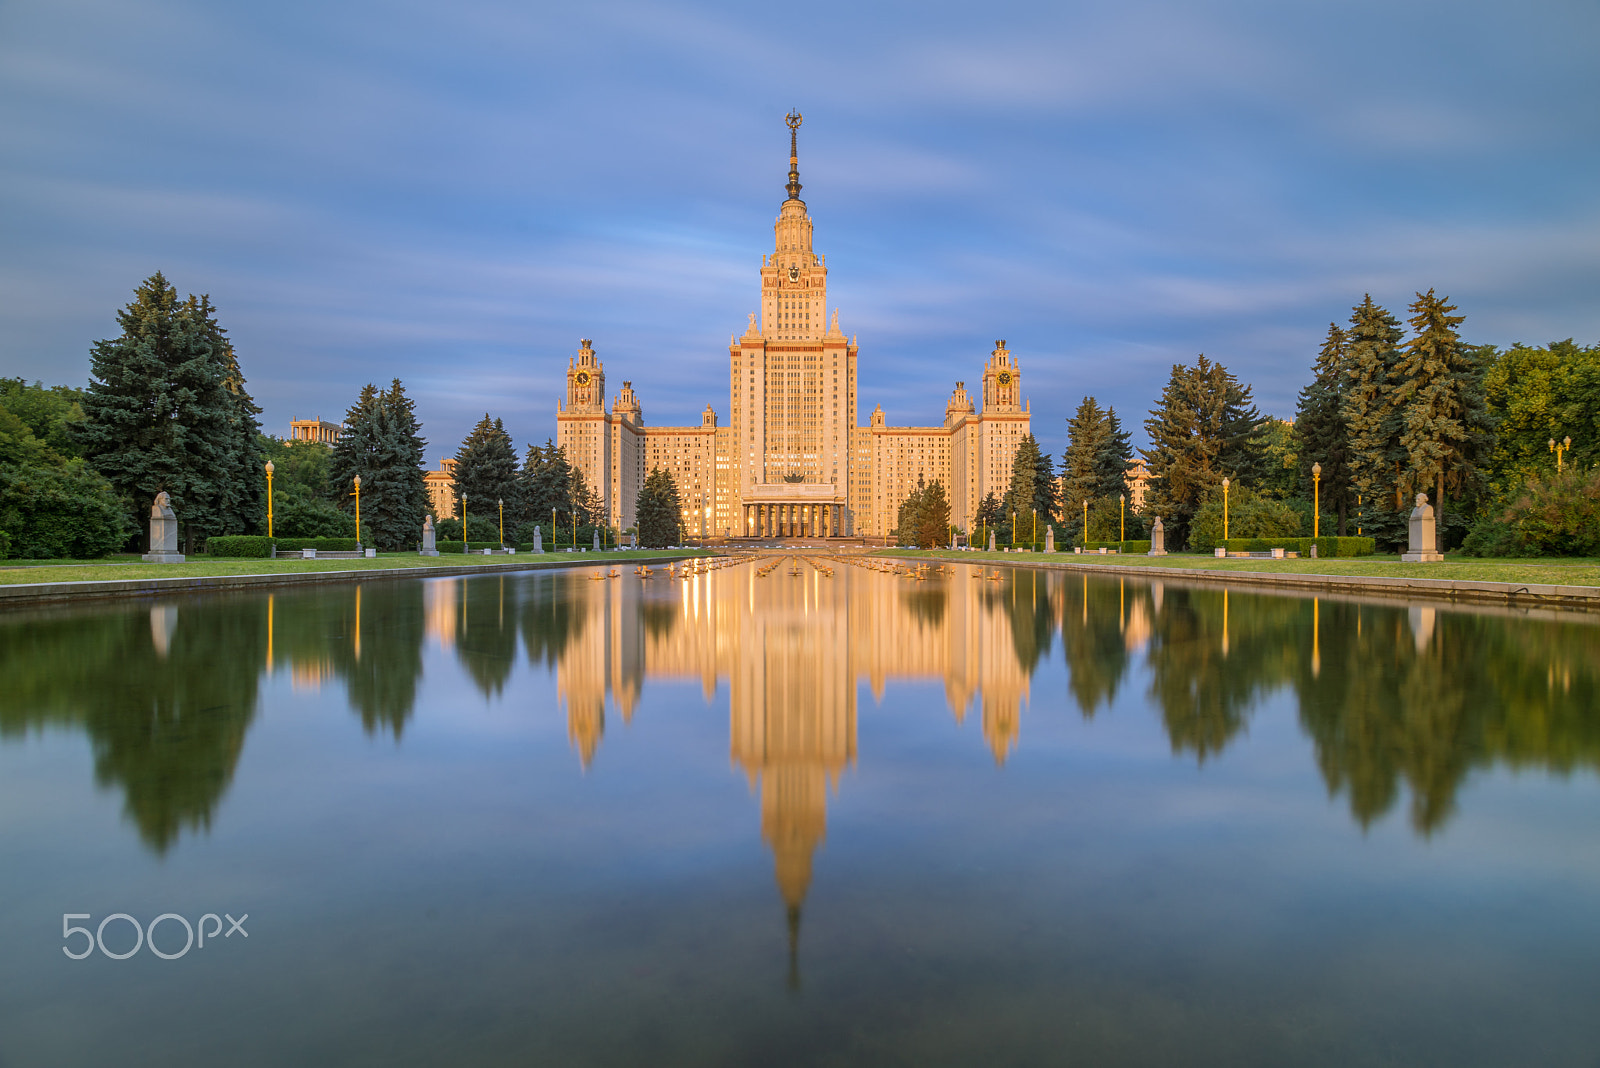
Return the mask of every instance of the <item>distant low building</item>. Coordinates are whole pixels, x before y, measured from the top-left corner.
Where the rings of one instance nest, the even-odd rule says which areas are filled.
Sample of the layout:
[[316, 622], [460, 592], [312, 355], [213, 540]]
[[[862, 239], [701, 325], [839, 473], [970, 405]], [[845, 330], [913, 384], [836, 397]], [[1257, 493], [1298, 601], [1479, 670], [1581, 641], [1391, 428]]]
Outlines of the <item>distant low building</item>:
[[[1141, 512], [1148, 490], [1149, 474], [1143, 458], [1136, 458], [1129, 463], [1125, 471], [1124, 483], [1127, 491], [1128, 503], [1132, 510]], [[1066, 476], [1058, 476], [1055, 481], [1056, 493], [1063, 499], [1064, 507], [1071, 502], [1065, 502]], [[1070, 513], [1070, 507], [1065, 510]]]
[[1129, 504], [1135, 512], [1142, 512], [1145, 498], [1148, 490], [1149, 474], [1143, 458], [1136, 458], [1128, 465], [1125, 477], [1125, 483], [1128, 488]]
[[333, 445], [339, 441], [342, 431], [342, 425], [330, 423], [319, 419], [310, 420], [292, 420], [290, 426], [291, 432], [288, 442], [291, 444], [299, 442], [315, 442]]
[[430, 501], [431, 513], [436, 520], [451, 518], [456, 518], [454, 501], [455, 491], [455, 478], [454, 474], [458, 461], [453, 458], [443, 458], [439, 470], [428, 471], [423, 475]]

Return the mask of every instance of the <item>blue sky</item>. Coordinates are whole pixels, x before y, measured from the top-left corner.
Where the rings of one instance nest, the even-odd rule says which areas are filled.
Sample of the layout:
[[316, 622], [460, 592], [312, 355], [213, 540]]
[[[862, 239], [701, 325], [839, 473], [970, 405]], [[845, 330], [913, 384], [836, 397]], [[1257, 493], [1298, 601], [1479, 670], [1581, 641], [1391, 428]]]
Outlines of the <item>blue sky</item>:
[[1472, 341], [1600, 340], [1600, 8], [1592, 3], [1300, 3], [890, 4], [186, 3], [161, 0], [3, 0], [0, 24], [0, 374], [82, 384], [92, 340], [115, 334], [114, 311], [158, 268], [183, 292], [210, 292], [235, 341], [270, 432], [301, 416], [338, 419], [363, 383], [401, 377], [418, 401], [434, 463], [487, 410], [503, 418], [520, 446], [552, 435], [563, 370], [580, 337], [594, 337], [612, 388], [632, 379], [652, 425], [692, 423], [707, 400], [726, 418], [725, 344], [745, 324], [787, 172], [785, 110], [802, 109], [801, 173], [843, 328], [861, 342], [862, 418], [881, 402], [893, 423], [936, 423], [955, 379], [973, 382], [994, 339], [1006, 337], [1021, 363], [1040, 441], [1059, 452], [1069, 412], [1090, 392], [1138, 426], [1175, 363], [1205, 351], [1253, 385], [1263, 410], [1287, 416], [1324, 330], [1366, 292], [1400, 314], [1415, 290], [1434, 287], [1459, 303]]

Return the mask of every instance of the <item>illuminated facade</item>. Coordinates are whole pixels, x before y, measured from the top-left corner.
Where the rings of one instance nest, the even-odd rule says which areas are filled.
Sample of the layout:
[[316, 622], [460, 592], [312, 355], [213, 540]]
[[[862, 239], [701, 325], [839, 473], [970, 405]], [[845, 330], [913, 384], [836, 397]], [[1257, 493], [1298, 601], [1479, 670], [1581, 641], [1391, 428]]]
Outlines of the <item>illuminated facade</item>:
[[778, 537], [880, 536], [893, 528], [900, 505], [921, 479], [944, 482], [956, 527], [967, 528], [986, 494], [1005, 494], [1014, 450], [1029, 430], [1030, 410], [1021, 398], [1020, 369], [1004, 341], [997, 341], [983, 369], [979, 404], [958, 381], [939, 427], [889, 427], [879, 406], [866, 426], [858, 426], [858, 345], [840, 330], [838, 309], [828, 316], [827, 264], [813, 246], [813, 222], [800, 198], [796, 136], [801, 117], [790, 115], [791, 151], [788, 190], [776, 220], [773, 252], [762, 255], [759, 312], [750, 314], [747, 330], [729, 342], [729, 421], [724, 428], [708, 404], [697, 427], [648, 427], [629, 381], [607, 411], [604, 366], [587, 338], [568, 365], [565, 400], [557, 407], [557, 441], [604, 502], [614, 527], [633, 526], [635, 503], [646, 474], [658, 466], [673, 474], [684, 510], [685, 532], [691, 536]]

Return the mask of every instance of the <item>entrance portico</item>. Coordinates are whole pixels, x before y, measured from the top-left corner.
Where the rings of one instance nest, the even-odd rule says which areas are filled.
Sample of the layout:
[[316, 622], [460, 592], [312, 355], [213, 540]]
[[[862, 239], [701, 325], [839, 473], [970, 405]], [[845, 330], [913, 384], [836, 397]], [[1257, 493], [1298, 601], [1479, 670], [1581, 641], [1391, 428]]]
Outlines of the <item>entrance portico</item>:
[[745, 538], [826, 538], [843, 536], [845, 532], [845, 503], [832, 485], [782, 483], [753, 486], [747, 489], [742, 502], [742, 533]]

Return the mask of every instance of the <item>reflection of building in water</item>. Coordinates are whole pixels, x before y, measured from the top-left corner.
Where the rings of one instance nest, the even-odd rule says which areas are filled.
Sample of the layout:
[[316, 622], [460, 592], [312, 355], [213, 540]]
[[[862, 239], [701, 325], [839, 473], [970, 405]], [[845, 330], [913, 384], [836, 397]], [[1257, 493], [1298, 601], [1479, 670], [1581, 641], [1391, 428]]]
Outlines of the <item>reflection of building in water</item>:
[[983, 734], [998, 763], [1016, 743], [1030, 675], [1017, 655], [1011, 620], [1019, 609], [1032, 619], [1036, 605], [1020, 598], [1045, 598], [1045, 585], [978, 582], [965, 576], [920, 582], [839, 566], [831, 579], [802, 563], [797, 577], [785, 563], [763, 579], [750, 566], [706, 576], [592, 581], [572, 575], [563, 591], [588, 621], [556, 661], [557, 687], [567, 711], [569, 735], [586, 767], [600, 742], [608, 697], [625, 717], [631, 716], [645, 676], [697, 678], [709, 700], [721, 677], [729, 681], [730, 757], [760, 793], [762, 835], [774, 854], [777, 881], [795, 930], [811, 878], [814, 853], [825, 837], [828, 793], [856, 758], [857, 682], [866, 681], [880, 698], [887, 679], [943, 679], [949, 708], [960, 722], [975, 701], [981, 702]]

